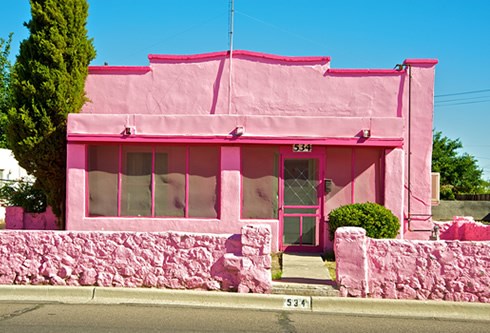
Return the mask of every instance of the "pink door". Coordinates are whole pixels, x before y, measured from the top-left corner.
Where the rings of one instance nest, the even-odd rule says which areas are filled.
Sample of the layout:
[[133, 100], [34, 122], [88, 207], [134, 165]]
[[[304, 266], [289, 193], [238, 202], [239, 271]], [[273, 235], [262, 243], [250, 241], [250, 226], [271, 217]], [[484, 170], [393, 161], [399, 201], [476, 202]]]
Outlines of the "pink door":
[[323, 238], [323, 185], [324, 160], [321, 155], [310, 153], [292, 153], [288, 152], [281, 155], [281, 163], [279, 207], [279, 213], [281, 237], [281, 250], [292, 252], [321, 252], [323, 246], [322, 242]]

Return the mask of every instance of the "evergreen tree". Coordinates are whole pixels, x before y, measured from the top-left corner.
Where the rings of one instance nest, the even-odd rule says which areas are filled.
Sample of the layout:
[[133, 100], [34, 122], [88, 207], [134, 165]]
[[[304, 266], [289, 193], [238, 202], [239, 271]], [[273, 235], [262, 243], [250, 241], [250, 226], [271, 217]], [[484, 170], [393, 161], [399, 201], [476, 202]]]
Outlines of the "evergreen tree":
[[20, 165], [37, 178], [36, 182], [47, 195], [48, 203], [58, 217], [60, 227], [64, 228], [64, 214], [66, 186], [66, 123], [68, 113], [79, 112], [86, 100], [84, 88], [89, 63], [96, 56], [92, 41], [87, 36], [86, 24], [88, 13], [88, 5], [86, 0], [30, 0], [32, 20], [25, 24], [30, 33], [29, 37], [21, 43], [19, 54], [12, 73], [12, 107], [9, 111], [7, 136], [9, 145]]
[[7, 148], [6, 130], [7, 124], [7, 112], [10, 107], [11, 97], [10, 86], [10, 82], [11, 64], [8, 58], [10, 53], [10, 48], [13, 34], [11, 33], [7, 40], [0, 38], [0, 148]]

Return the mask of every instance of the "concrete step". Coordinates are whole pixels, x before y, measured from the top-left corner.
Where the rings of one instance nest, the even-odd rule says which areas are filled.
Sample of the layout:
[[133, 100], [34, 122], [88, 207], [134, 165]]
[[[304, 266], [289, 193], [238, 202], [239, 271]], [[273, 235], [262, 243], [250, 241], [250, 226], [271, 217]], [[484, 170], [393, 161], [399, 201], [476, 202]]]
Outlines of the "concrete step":
[[331, 281], [327, 281], [331, 283], [322, 284], [300, 283], [283, 282], [277, 281], [273, 281], [272, 286], [272, 294], [287, 295], [310, 296], [318, 296], [335, 297], [339, 297], [339, 290], [337, 290], [335, 284]]

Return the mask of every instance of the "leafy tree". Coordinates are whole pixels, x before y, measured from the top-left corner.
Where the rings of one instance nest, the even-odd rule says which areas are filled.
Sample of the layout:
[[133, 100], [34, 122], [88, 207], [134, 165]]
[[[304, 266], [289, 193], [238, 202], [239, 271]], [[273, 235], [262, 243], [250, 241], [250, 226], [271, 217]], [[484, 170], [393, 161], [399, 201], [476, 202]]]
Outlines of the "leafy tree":
[[472, 194], [484, 193], [488, 188], [488, 183], [483, 178], [483, 170], [479, 168], [476, 158], [466, 153], [460, 154], [459, 151], [463, 146], [459, 139], [453, 140], [445, 136], [439, 131], [434, 131], [433, 136], [432, 171], [440, 173], [441, 195], [441, 199], [454, 199], [456, 194], [463, 193], [474, 193]]
[[47, 195], [48, 203], [58, 217], [60, 227], [64, 228], [64, 214], [66, 185], [66, 130], [67, 114], [80, 111], [86, 100], [84, 86], [90, 61], [96, 56], [92, 41], [87, 36], [86, 24], [88, 13], [88, 5], [86, 0], [30, 0], [32, 20], [25, 24], [31, 35], [21, 43], [19, 54], [12, 73], [12, 107], [9, 111], [7, 136], [9, 145], [20, 165], [37, 178], [36, 182]]
[[13, 34], [11, 33], [7, 40], [0, 38], [0, 148], [7, 148], [6, 130], [7, 122], [7, 113], [10, 106], [11, 99], [10, 84], [11, 63], [8, 59], [10, 52], [11, 43]]

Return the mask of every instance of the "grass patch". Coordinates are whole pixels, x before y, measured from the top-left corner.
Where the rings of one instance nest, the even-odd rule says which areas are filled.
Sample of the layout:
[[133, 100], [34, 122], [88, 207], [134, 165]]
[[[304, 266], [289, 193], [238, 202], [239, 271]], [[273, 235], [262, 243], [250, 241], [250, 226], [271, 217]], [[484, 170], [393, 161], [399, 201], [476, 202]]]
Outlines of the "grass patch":
[[282, 252], [273, 252], [275, 253], [271, 253], [271, 257], [272, 261], [271, 268], [272, 280], [280, 280], [282, 276]]
[[328, 251], [323, 254], [324, 263], [329, 272], [332, 281], [336, 281], [336, 266], [335, 255], [333, 251]]

